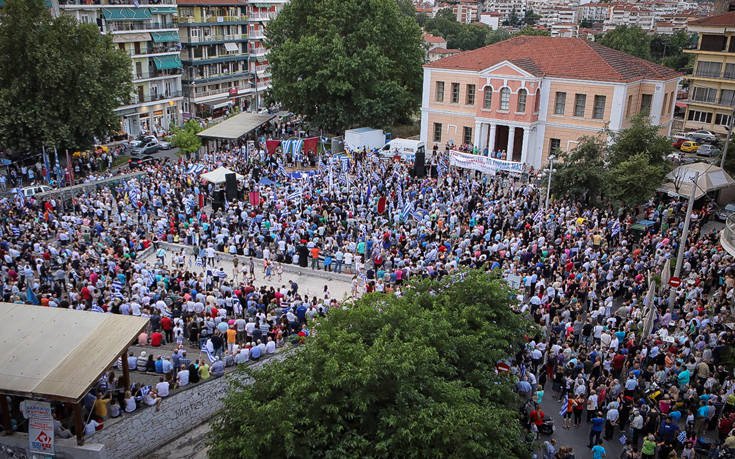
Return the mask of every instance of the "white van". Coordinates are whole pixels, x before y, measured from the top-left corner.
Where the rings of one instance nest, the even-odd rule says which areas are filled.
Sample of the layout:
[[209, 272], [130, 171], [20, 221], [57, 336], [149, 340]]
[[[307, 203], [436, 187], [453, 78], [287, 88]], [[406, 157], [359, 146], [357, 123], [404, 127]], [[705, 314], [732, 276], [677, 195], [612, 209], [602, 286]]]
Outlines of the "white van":
[[[37, 194], [53, 190], [51, 187], [44, 185], [37, 185], [33, 186], [24, 187], [20, 188], [20, 190], [27, 199]], [[19, 190], [18, 188], [13, 188], [9, 190], [9, 193], [13, 195], [17, 194]]]
[[[419, 140], [415, 140], [396, 138], [383, 146], [380, 151], [380, 155], [385, 158], [390, 158], [398, 156], [405, 161], [414, 161], [416, 153], [421, 152], [426, 153], [425, 143]], [[431, 158], [426, 157], [427, 160]]]

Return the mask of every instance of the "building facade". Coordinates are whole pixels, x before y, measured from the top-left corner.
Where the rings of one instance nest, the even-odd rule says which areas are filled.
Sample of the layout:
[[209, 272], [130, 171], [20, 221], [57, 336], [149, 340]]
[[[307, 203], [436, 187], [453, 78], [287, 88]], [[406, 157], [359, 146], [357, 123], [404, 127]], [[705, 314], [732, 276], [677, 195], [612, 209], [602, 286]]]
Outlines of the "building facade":
[[132, 63], [131, 68], [133, 92], [125, 104], [117, 108], [115, 112], [120, 118], [119, 132], [135, 137], [142, 132], [163, 132], [180, 123], [182, 118], [182, 86], [181, 82], [182, 64], [179, 56], [181, 48], [176, 20], [177, 6], [174, 0], [60, 0], [59, 5], [60, 14], [70, 15], [82, 23], [96, 24], [102, 33], [109, 34], [116, 45], [130, 55]]
[[684, 126], [686, 130], [697, 129], [706, 129], [722, 135], [726, 134], [735, 106], [735, 12], [728, 12], [723, 14], [693, 21], [689, 25], [689, 31], [698, 33], [697, 49], [684, 51], [694, 55], [693, 73], [689, 77], [689, 96]]
[[184, 111], [186, 117], [218, 117], [234, 108], [247, 109], [250, 103], [252, 90], [248, 58], [248, 29], [247, 4], [246, 0], [178, 0], [179, 9], [178, 24], [182, 47], [181, 58], [184, 65], [184, 73], [182, 79], [184, 94]]
[[271, 76], [268, 58], [268, 50], [265, 44], [265, 32], [270, 21], [276, 18], [279, 13], [288, 2], [288, 0], [271, 0], [259, 1], [251, 0], [249, 5], [248, 18], [248, 28], [249, 50], [250, 59], [249, 62], [249, 70], [253, 76], [253, 101], [255, 106], [262, 108], [263, 93], [271, 87]]
[[523, 162], [537, 168], [546, 163], [552, 151], [573, 149], [581, 136], [602, 135], [605, 128], [615, 131], [628, 127], [633, 116], [643, 111], [664, 135], [670, 132], [677, 89], [681, 76], [675, 71], [578, 38], [561, 38], [521, 36], [425, 65], [422, 101], [421, 138], [427, 145], [472, 144], [482, 151], [505, 151], [504, 159]]

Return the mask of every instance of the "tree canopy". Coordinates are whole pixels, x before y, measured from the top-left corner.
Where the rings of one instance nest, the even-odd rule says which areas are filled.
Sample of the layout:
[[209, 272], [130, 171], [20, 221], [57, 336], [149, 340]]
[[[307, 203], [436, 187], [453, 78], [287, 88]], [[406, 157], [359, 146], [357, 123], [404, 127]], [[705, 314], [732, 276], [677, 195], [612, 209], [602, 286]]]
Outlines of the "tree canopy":
[[110, 37], [101, 34], [94, 24], [80, 24], [68, 15], [53, 19], [43, 0], [8, 0], [3, 11], [3, 19], [0, 23], [0, 144], [16, 154], [39, 152], [44, 145], [85, 148], [91, 146], [95, 137], [102, 139], [119, 125], [113, 110], [129, 97], [132, 89], [130, 59], [125, 53], [114, 46]]
[[237, 387], [228, 394], [223, 412], [215, 419], [209, 454], [212, 458], [299, 457], [527, 457], [529, 452], [518, 417], [518, 402], [509, 379], [494, 372], [499, 360], [515, 354], [524, 337], [533, 332], [532, 323], [510, 309], [511, 293], [503, 280], [481, 272], [467, 272], [465, 277], [449, 276], [440, 281], [420, 282], [403, 297], [375, 294], [365, 296], [347, 310], [333, 311], [315, 327], [316, 331], [303, 348], [282, 361], [249, 372], [253, 385]]
[[560, 153], [561, 160], [556, 170], [553, 183], [553, 191], [555, 195], [576, 198], [590, 204], [611, 203], [617, 205], [633, 206], [647, 200], [662, 182], [668, 169], [665, 158], [671, 151], [671, 144], [668, 138], [658, 133], [658, 126], [651, 125], [646, 117], [639, 115], [632, 119], [629, 127], [616, 132], [607, 132], [610, 139], [609, 145], [600, 138], [584, 137], [573, 151]]
[[650, 35], [638, 26], [619, 26], [607, 32], [598, 38], [597, 42], [605, 46], [679, 70], [686, 68], [690, 61], [690, 55], [684, 54], [683, 50], [695, 40], [695, 35], [680, 30], [671, 35], [663, 34]]
[[607, 32], [597, 39], [598, 43], [604, 46], [618, 50], [634, 56], [649, 60], [651, 59], [650, 46], [651, 38], [644, 30], [637, 26], [619, 26], [614, 29]]
[[421, 42], [421, 31], [415, 19], [401, 13], [395, 0], [291, 0], [266, 30], [273, 85], [273, 96], [288, 110], [306, 115], [313, 124], [334, 132], [358, 126], [386, 127], [400, 121], [406, 121], [417, 111], [420, 102], [422, 70], [424, 52]]
[[202, 128], [198, 121], [191, 119], [185, 123], [182, 127], [173, 129], [173, 133], [172, 142], [174, 146], [179, 148], [183, 152], [188, 154], [196, 152], [200, 149], [202, 144], [201, 139], [197, 134], [202, 131]]

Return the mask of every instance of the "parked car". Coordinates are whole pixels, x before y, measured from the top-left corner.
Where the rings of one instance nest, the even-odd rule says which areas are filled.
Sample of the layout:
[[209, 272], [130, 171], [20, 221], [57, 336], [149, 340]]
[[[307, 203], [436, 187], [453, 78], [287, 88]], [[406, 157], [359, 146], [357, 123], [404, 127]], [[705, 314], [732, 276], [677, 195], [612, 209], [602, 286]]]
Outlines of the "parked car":
[[672, 137], [672, 147], [676, 149], [680, 149], [682, 144], [686, 141], [690, 141], [693, 140], [690, 136], [682, 135], [677, 135]]
[[690, 153], [698, 151], [699, 145], [696, 141], [686, 141], [684, 142], [683, 142], [680, 148], [681, 151]]
[[710, 131], [704, 130], [699, 130], [690, 132], [686, 133], [694, 140], [701, 143], [706, 142], [715, 142], [718, 140], [716, 135]]
[[157, 140], [155, 136], [149, 135], [141, 135], [134, 140], [130, 142], [130, 146], [134, 148], [137, 148], [150, 142], [150, 141]]
[[158, 143], [160, 147], [161, 150], [168, 150], [172, 148], [172, 144], [168, 141], [164, 140], [159, 140]]
[[12, 195], [17, 195], [20, 191], [27, 199], [37, 194], [45, 192], [52, 191], [51, 187], [44, 185], [37, 185], [35, 186], [30, 186], [19, 188], [12, 188], [7, 192]]
[[129, 159], [128, 165], [131, 170], [135, 169], [139, 169], [144, 167], [152, 163], [157, 162], [157, 158], [153, 156], [149, 155], [144, 155]]
[[723, 221], [727, 220], [727, 218], [731, 215], [735, 214], [735, 203], [730, 203], [726, 205], [726, 206], [715, 213], [715, 216], [718, 220]]
[[139, 157], [145, 155], [149, 155], [155, 153], [161, 149], [160, 143], [155, 139], [149, 141], [145, 144], [134, 149], [132, 153], [132, 157]]
[[710, 144], [704, 144], [700, 145], [696, 152], [697, 155], [702, 156], [712, 157], [719, 156], [721, 152], [720, 149]]

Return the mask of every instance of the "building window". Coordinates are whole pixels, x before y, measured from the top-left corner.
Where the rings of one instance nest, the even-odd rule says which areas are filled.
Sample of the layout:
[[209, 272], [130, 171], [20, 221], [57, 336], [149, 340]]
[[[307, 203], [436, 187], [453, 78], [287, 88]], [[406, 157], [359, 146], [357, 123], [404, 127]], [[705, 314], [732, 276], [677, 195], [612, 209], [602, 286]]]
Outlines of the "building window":
[[732, 107], [735, 107], [735, 90], [731, 90], [723, 89], [722, 91], [721, 89], [719, 104]]
[[715, 123], [716, 125], [729, 126], [730, 122], [730, 115], [724, 114], [716, 114], [715, 119]]
[[466, 87], [466, 105], [473, 105], [475, 104], [475, 100], [476, 86], [473, 84], [468, 84]]
[[633, 100], [633, 96], [629, 94], [626, 109], [626, 118], [629, 118], [631, 114]]
[[435, 142], [439, 142], [441, 141], [442, 131], [442, 127], [443, 129], [442, 123], [434, 123], [434, 128], [433, 141]]
[[648, 116], [650, 115], [652, 99], [652, 95], [650, 94], [642, 94], [641, 97], [640, 113], [644, 115], [644, 116]]
[[463, 129], [463, 138], [464, 144], [471, 144], [473, 143], [472, 134], [472, 127], [465, 126]]
[[527, 90], [525, 89], [521, 89], [518, 91], [517, 108], [517, 112], [520, 113], [525, 113], [526, 109], [527, 97]]
[[717, 88], [697, 87], [693, 87], [691, 99], [700, 102], [711, 103], [715, 103], [717, 98]]
[[669, 105], [669, 98], [670, 94], [668, 93], [667, 92], [664, 96], [664, 101], [661, 108], [661, 116], [663, 116], [666, 114], [667, 108]]
[[726, 40], [726, 36], [722, 35], [706, 35], [702, 34], [699, 50], [720, 52], [725, 50]]
[[575, 94], [574, 117], [584, 117], [585, 108], [586, 102], [586, 94]]
[[559, 151], [560, 150], [561, 140], [557, 138], [550, 138], [549, 154], [553, 154]]
[[710, 78], [720, 78], [721, 64], [720, 62], [700, 61], [697, 63], [696, 76]]
[[[726, 64], [724, 74], [723, 73], [723, 78], [728, 79], [735, 79], [735, 64]], [[735, 43], [735, 40], [730, 40], [734, 43]]]
[[484, 91], [483, 104], [483, 109], [487, 110], [491, 110], [492, 98], [493, 91], [492, 87], [487, 86]]
[[442, 81], [437, 81], [436, 83], [435, 96], [435, 101], [438, 102], [444, 102], [444, 97], [445, 83]]
[[460, 93], [460, 84], [458, 83], [452, 83], [451, 88], [451, 103], [455, 103], [457, 104], [459, 103]]
[[602, 95], [594, 95], [594, 101], [592, 119], [603, 119], [605, 110], [606, 100], [606, 96]]
[[711, 123], [712, 119], [712, 112], [707, 112], [692, 110], [688, 111], [688, 120], [691, 121], [705, 123]]
[[506, 111], [509, 110], [510, 98], [510, 89], [506, 87], [505, 87], [500, 90], [500, 110]]
[[555, 100], [554, 115], [564, 115], [565, 110], [566, 96], [566, 92], [556, 92]]
[[537, 89], [535, 93], [534, 100], [534, 113], [538, 113], [540, 108], [540, 90]]

